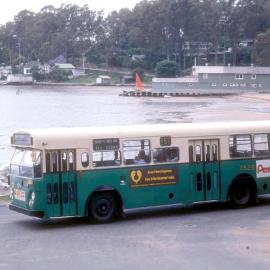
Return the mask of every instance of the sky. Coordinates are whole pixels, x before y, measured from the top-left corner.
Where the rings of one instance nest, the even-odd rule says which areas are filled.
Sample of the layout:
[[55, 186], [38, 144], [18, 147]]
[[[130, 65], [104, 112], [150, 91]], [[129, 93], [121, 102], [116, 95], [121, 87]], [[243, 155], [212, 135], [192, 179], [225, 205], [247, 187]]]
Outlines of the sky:
[[52, 5], [58, 8], [62, 3], [67, 4], [75, 4], [79, 6], [83, 6], [83, 5], [87, 4], [91, 10], [104, 10], [106, 14], [113, 10], [118, 10], [126, 7], [130, 9], [134, 7], [136, 3], [140, 2], [142, 0], [7, 0], [1, 1], [0, 16], [0, 24], [4, 24], [9, 21], [13, 21], [14, 16], [18, 14], [22, 10], [26, 9], [35, 12], [39, 12], [41, 8], [48, 5]]

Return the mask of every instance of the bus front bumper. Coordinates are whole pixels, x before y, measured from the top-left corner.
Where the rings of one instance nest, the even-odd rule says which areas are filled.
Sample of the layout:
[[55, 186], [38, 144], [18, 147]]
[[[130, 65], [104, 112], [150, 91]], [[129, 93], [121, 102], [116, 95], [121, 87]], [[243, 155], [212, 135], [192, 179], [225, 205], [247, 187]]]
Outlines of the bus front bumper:
[[42, 218], [44, 217], [44, 212], [42, 211], [35, 211], [26, 209], [16, 206], [15, 206], [11, 204], [9, 204], [9, 209], [26, 215], [35, 217]]

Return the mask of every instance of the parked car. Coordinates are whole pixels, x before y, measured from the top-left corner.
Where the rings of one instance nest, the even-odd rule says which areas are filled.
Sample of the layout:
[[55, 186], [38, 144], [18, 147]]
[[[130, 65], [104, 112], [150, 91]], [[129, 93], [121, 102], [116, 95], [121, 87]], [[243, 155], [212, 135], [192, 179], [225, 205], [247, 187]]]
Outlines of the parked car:
[[6, 191], [10, 188], [9, 187], [8, 183], [1, 180], [0, 181], [0, 189], [2, 189]]
[[0, 181], [5, 182], [7, 183], [8, 181], [8, 177], [10, 168], [10, 164], [8, 163], [2, 163], [4, 164], [0, 164]]

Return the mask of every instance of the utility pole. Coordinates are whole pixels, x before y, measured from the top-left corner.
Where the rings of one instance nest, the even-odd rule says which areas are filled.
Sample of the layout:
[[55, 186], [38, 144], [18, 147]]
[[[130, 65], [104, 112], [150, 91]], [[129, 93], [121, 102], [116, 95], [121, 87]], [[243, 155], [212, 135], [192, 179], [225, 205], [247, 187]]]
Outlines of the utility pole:
[[19, 56], [19, 60], [21, 57], [21, 40], [18, 36], [14, 34], [13, 37], [13, 38], [17, 38], [18, 42]]
[[85, 72], [85, 54], [83, 52], [82, 57], [82, 61], [83, 69]]

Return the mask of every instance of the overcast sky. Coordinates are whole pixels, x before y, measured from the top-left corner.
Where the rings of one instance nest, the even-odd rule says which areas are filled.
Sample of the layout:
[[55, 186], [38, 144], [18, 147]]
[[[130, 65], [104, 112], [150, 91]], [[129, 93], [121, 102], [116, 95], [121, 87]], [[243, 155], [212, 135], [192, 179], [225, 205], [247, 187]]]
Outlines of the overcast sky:
[[36, 12], [37, 12], [43, 7], [48, 5], [52, 5], [56, 7], [60, 7], [61, 3], [68, 4], [76, 4], [80, 6], [87, 4], [91, 10], [103, 10], [107, 13], [113, 10], [118, 10], [125, 7], [129, 8], [133, 8], [136, 4], [142, 0], [2, 0], [0, 10], [0, 24], [4, 24], [9, 21], [12, 21], [15, 15], [20, 11], [24, 9], [30, 10]]

